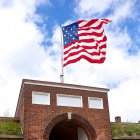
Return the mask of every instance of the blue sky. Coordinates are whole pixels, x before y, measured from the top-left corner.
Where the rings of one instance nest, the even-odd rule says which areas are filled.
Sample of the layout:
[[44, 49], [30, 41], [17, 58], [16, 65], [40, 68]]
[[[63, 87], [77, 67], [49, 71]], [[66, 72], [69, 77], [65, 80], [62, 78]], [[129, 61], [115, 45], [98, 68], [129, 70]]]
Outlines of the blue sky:
[[57, 82], [60, 81], [61, 64], [60, 60], [61, 56], [61, 38], [60, 25], [66, 25], [81, 19], [104, 18], [108, 18], [113, 21], [105, 26], [105, 32], [108, 38], [107, 45], [107, 54], [105, 63], [100, 65], [98, 64], [92, 64], [82, 60], [74, 64], [69, 65], [64, 68], [64, 79], [66, 83], [99, 87], [105, 87], [110, 88], [108, 95], [111, 121], [114, 121], [114, 116], [122, 116], [122, 120], [125, 121], [137, 122], [140, 118], [140, 101], [139, 103], [140, 95], [140, 41], [140, 0], [101, 0], [103, 1], [95, 0], [44, 0], [0, 0], [0, 20], [1, 18], [0, 27], [0, 107], [0, 116], [7, 115], [13, 116], [15, 111], [19, 93], [21, 82], [23, 78], [33, 79]]

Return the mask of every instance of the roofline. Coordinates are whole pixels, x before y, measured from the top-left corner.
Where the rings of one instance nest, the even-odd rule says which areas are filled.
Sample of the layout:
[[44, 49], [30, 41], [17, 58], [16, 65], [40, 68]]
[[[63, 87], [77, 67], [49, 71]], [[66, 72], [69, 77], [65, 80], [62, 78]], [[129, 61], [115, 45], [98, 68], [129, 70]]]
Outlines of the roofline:
[[21, 84], [24, 84], [36, 85], [45, 86], [55, 87], [66, 88], [75, 89], [84, 90], [91, 91], [102, 92], [106, 93], [110, 90], [107, 88], [101, 88], [88, 86], [78, 85], [64, 83], [50, 82], [46, 81], [32, 80], [27, 79], [23, 79], [23, 83]]

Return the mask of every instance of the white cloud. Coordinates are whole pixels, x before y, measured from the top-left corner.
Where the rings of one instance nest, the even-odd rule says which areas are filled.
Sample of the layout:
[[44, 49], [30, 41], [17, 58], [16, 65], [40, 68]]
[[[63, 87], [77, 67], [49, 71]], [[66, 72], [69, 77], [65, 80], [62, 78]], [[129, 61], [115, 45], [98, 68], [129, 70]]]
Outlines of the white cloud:
[[135, 18], [133, 17], [137, 16], [135, 9], [135, 4], [138, 2], [135, 0], [134, 1], [128, 0], [127, 1], [121, 0], [101, 0], [103, 1], [95, 0], [78, 0], [75, 9], [76, 14], [81, 18], [105, 18], [105, 16], [106, 16], [112, 20], [114, 24], [124, 21], [127, 18]]
[[[112, 89], [109, 93], [109, 100], [111, 113], [111, 117], [114, 116], [118, 115], [122, 116], [122, 120], [125, 121], [136, 122], [137, 119], [137, 122], [140, 118], [139, 117], [140, 108], [139, 110], [139, 103], [140, 93], [139, 95], [140, 87], [139, 88], [140, 80], [140, 76], [139, 74], [139, 78], [134, 76], [134, 78], [129, 79], [120, 84], [116, 89]], [[112, 118], [111, 118], [112, 120], [114, 119]]]
[[[134, 37], [132, 39], [130, 34], [130, 28], [126, 27], [127, 20], [134, 22], [135, 21], [140, 22], [137, 19], [139, 13], [136, 9], [137, 0], [132, 1], [130, 0], [126, 1], [122, 0], [105, 0], [101, 1], [95, 0], [81, 0], [76, 2], [78, 4], [75, 8], [76, 14], [81, 18], [97, 18], [102, 17], [106, 15], [113, 21], [104, 27], [108, 38], [107, 57], [105, 63], [101, 65], [97, 65], [85, 64], [83, 63], [85, 67], [83, 68], [78, 65], [78, 70], [76, 70], [75, 75], [78, 75], [78, 71], [80, 71], [78, 78], [80, 82], [84, 77], [83, 84], [87, 83], [92, 86], [97, 85], [103, 85], [110, 86], [111, 88], [108, 95], [109, 97], [110, 112], [111, 116], [111, 121], [114, 121], [114, 117], [118, 115], [122, 116], [122, 121], [135, 121], [135, 122], [139, 120], [140, 112], [139, 108], [140, 104], [138, 99], [140, 98], [139, 91], [140, 91], [139, 87], [140, 81], [140, 52], [139, 48], [135, 43], [134, 39], [138, 36], [137, 33], [133, 33]], [[127, 50], [137, 48], [137, 52], [136, 55], [131, 55]], [[70, 66], [72, 73], [75, 69]], [[70, 77], [73, 75], [71, 73]], [[82, 73], [84, 76], [83, 78]]]
[[[55, 81], [59, 82], [60, 81], [61, 67], [61, 53], [62, 49], [61, 38], [61, 30], [59, 26], [55, 26], [53, 29], [53, 35], [50, 41], [51, 41], [51, 46], [48, 47], [47, 45], [46, 56], [45, 60], [42, 65], [42, 69], [47, 73], [43, 74], [45, 75], [46, 78], [47, 76], [47, 81]], [[45, 78], [44, 80], [46, 80]]]
[[[84, 60], [82, 60], [74, 64], [72, 64], [64, 68], [64, 72], [65, 76], [64, 79], [66, 83], [79, 84], [91, 86], [104, 87], [108, 86], [112, 87], [109, 92], [109, 102], [110, 108], [111, 120], [114, 120], [115, 115], [121, 115], [124, 121], [128, 120], [133, 121], [139, 120], [140, 112], [138, 106], [140, 106], [138, 99], [139, 99], [139, 95], [140, 73], [139, 75], [140, 67], [140, 52], [137, 53], [137, 55], [129, 55], [128, 49], [133, 48], [133, 40], [128, 33], [128, 29], [118, 26], [124, 22], [127, 18], [127, 17], [131, 17], [134, 6], [133, 1], [107, 0], [99, 1], [95, 0], [89, 1], [81, 0], [75, 9], [78, 14], [81, 18], [96, 16], [96, 15], [101, 16], [109, 9], [113, 12], [109, 16], [114, 20], [105, 27], [105, 28], [108, 39], [107, 58], [104, 64], [91, 64]], [[0, 105], [2, 105], [4, 110], [1, 109], [0, 114], [1, 116], [5, 110], [9, 110], [13, 116], [17, 102], [21, 81], [22, 78], [27, 78], [43, 80], [50, 81], [55, 81], [59, 82], [59, 77], [61, 70], [61, 62], [60, 60], [61, 56], [60, 29], [57, 25], [53, 29], [53, 34], [52, 38], [45, 38], [51, 41], [51, 46], [46, 46], [46, 52], [42, 49], [41, 43], [44, 38], [43, 34], [33, 21], [41, 22], [42, 18], [38, 15], [35, 14], [36, 9], [36, 5], [41, 4], [44, 0], [41, 1], [29, 0], [15, 2], [14, 0], [9, 3], [9, 1], [0, 1], [0, 16], [1, 20], [0, 25], [0, 39], [1, 37], [0, 46]], [[70, 19], [69, 21], [66, 23], [70, 23]], [[113, 7], [110, 9], [111, 5]]]
[[[78, 6], [75, 8], [75, 12], [79, 15], [84, 16], [82, 17], [94, 15], [99, 16], [103, 14], [107, 9], [108, 11], [108, 8], [110, 8], [112, 4], [112, 0], [101, 0], [103, 1], [95, 0], [87, 0], [89, 1], [85, 0], [77, 0], [77, 2]], [[117, 0], [113, 1], [115, 2]]]
[[124, 21], [125, 20], [127, 19], [125, 18], [132, 18], [132, 19], [136, 16], [135, 13], [135, 2], [137, 1], [133, 0], [135, 1], [127, 0], [129, 1], [122, 1], [119, 3], [118, 1], [118, 4], [114, 5], [114, 10], [111, 15], [110, 18], [113, 22], [114, 23], [118, 23], [119, 21], [119, 23]]
[[44, 70], [40, 68], [45, 60], [46, 58], [45, 52], [42, 46], [41, 45], [42, 39], [43, 41], [44, 36], [40, 30], [33, 21], [39, 20], [40, 23], [41, 18], [37, 18], [40, 16], [35, 14], [37, 4], [42, 4], [40, 3], [45, 1], [25, 0], [24, 1], [20, 0], [19, 1], [15, 0], [10, 1], [6, 0], [8, 1], [1, 1], [0, 4], [0, 20], [1, 18], [0, 27], [0, 106], [2, 106], [1, 110], [0, 111], [0, 115], [4, 115], [3, 114], [5, 110], [9, 110], [13, 116], [16, 106], [19, 92], [21, 81], [21, 79], [25, 78], [29, 78], [36, 79], [42, 76], [43, 77]]

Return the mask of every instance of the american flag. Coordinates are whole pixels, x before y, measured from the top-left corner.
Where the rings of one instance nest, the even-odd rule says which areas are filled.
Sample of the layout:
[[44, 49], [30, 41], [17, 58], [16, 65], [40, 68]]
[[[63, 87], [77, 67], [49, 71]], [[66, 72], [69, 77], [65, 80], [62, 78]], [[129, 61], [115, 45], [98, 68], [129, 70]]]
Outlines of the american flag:
[[90, 20], [80, 20], [67, 26], [62, 27], [63, 36], [64, 46], [64, 53], [63, 58], [64, 56], [63, 66], [65, 66], [69, 64], [74, 63], [82, 59], [82, 58], [85, 59], [91, 63], [102, 63], [105, 61], [106, 55], [106, 46], [107, 38], [104, 32], [104, 30], [103, 25], [108, 23], [111, 21], [107, 19], [92, 19]]

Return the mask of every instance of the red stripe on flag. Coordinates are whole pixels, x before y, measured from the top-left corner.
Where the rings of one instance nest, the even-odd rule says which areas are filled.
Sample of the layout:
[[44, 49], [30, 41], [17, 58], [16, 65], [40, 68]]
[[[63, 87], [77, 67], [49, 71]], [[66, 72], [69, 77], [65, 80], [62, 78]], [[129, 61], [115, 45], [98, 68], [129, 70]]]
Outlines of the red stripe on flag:
[[101, 54], [104, 55], [107, 53], [105, 52], [99, 52], [101, 51], [97, 52], [93, 52], [91, 53], [87, 51], [84, 49], [81, 50], [69, 53], [67, 56], [68, 57], [64, 57], [64, 61], [66, 61], [70, 56], [74, 56], [79, 54], [83, 52], [87, 53], [88, 54], [92, 56], [90, 57], [97, 55], [95, 56], [100, 56]]
[[85, 33], [78, 33], [78, 36], [88, 36], [89, 35], [101, 37], [103, 35], [104, 31], [103, 31], [100, 33], [94, 32], [88, 33], [89, 32]]
[[68, 65], [68, 64], [75, 63], [78, 61], [81, 61], [79, 60], [84, 59], [91, 63], [104, 63], [104, 62], [106, 58], [104, 57], [103, 57], [99, 59], [92, 59], [84, 55], [79, 56], [78, 58], [74, 59], [71, 60], [65, 63], [64, 62], [64, 67]]

